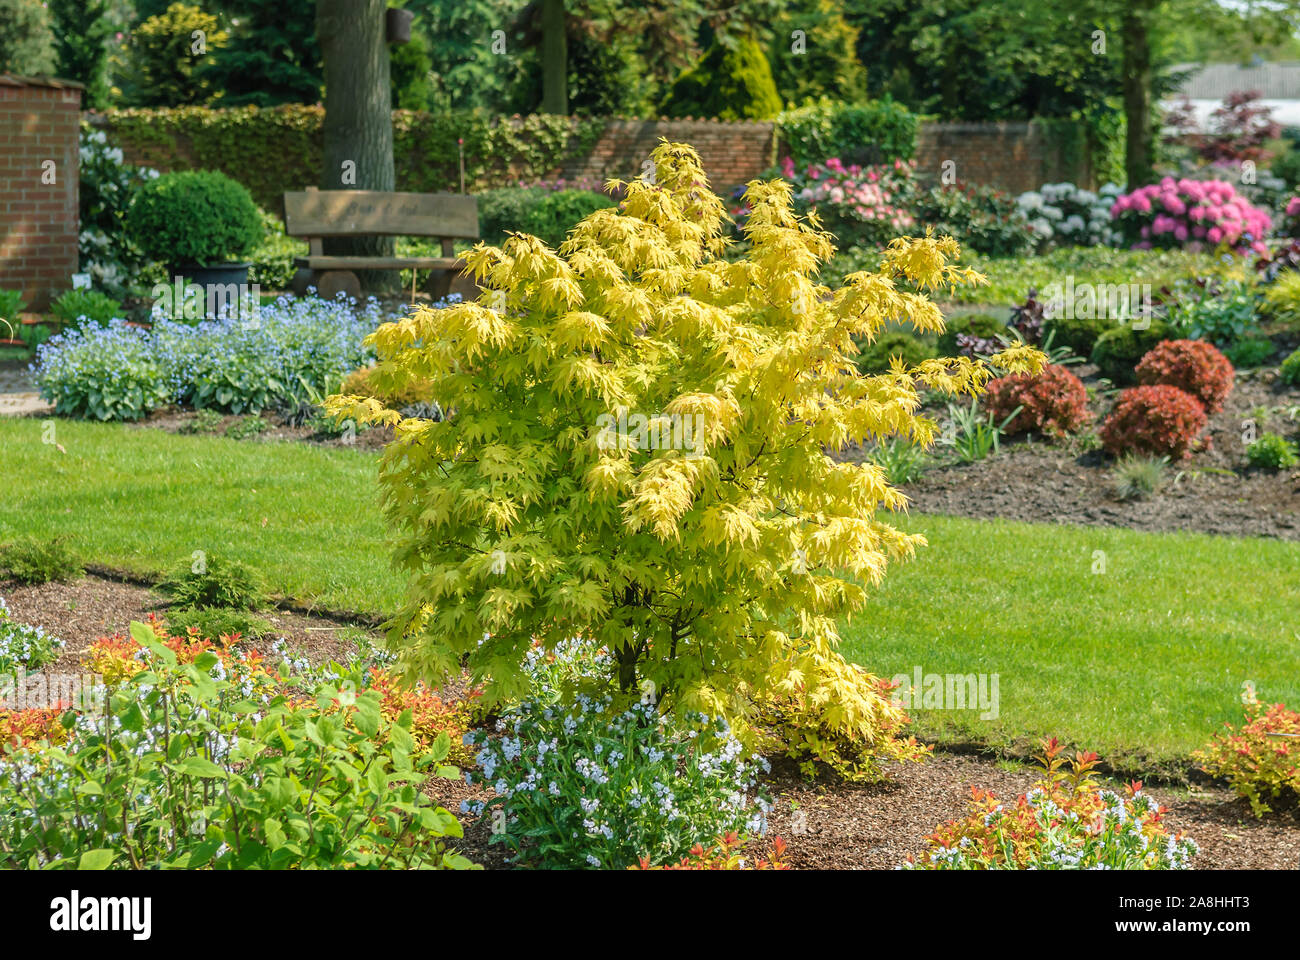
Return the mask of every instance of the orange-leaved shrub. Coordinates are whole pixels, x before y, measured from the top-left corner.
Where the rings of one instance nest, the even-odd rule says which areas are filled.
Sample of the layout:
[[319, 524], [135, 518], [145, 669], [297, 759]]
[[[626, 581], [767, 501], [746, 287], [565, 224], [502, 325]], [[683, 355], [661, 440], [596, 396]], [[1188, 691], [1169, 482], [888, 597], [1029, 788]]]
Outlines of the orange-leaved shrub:
[[1114, 455], [1131, 452], [1181, 459], [1189, 454], [1206, 423], [1206, 410], [1199, 400], [1177, 387], [1166, 385], [1150, 385], [1123, 390], [1117, 404], [1103, 424], [1099, 433], [1104, 449]]
[[17, 710], [0, 709], [0, 754], [4, 746], [25, 746], [44, 741], [57, 745], [67, 740], [69, 731], [60, 723], [68, 704], [61, 704], [54, 707], [40, 707]]
[[1271, 811], [1268, 801], [1294, 804], [1300, 796], [1300, 712], [1290, 710], [1280, 703], [1269, 706], [1251, 702], [1246, 704], [1246, 722], [1235, 732], [1230, 724], [1225, 724], [1229, 732], [1218, 736], [1193, 756], [1209, 774], [1226, 779], [1235, 792], [1249, 801], [1256, 817]]
[[707, 848], [700, 844], [693, 845], [686, 857], [673, 864], [651, 865], [648, 859], [642, 858], [638, 865], [627, 869], [654, 870], [787, 870], [790, 866], [783, 860], [786, 844], [779, 836], [775, 838], [766, 856], [748, 860], [744, 855], [742, 844], [738, 835], [733, 832], [723, 837], [718, 843]]
[[1015, 374], [995, 379], [988, 384], [986, 395], [982, 402], [983, 409], [992, 413], [995, 421], [1002, 422], [1019, 410], [1006, 426], [1004, 432], [1013, 434], [1034, 430], [1046, 433], [1058, 434], [1076, 431], [1093, 419], [1087, 407], [1087, 393], [1082, 381], [1062, 365], [1048, 365], [1037, 375]]
[[[440, 734], [446, 732], [451, 742], [447, 762], [467, 765], [472, 759], [472, 752], [461, 742], [470, 725], [471, 705], [481, 692], [472, 689], [462, 698], [442, 698], [421, 682], [411, 686], [403, 685], [392, 672], [380, 667], [372, 667], [367, 674], [368, 687], [379, 695], [381, 715], [386, 723], [397, 723], [402, 714], [409, 711], [410, 723], [406, 726], [417, 748], [430, 749]], [[170, 636], [165, 622], [151, 615], [147, 625], [161, 644], [175, 653], [179, 664], [191, 664], [203, 653], [210, 652], [219, 658], [229, 675], [249, 679], [257, 691], [272, 696], [283, 694], [292, 707], [309, 706], [315, 702], [292, 680], [277, 673], [274, 662], [268, 662], [257, 649], [235, 649], [239, 635], [228, 635], [215, 642], [198, 636], [197, 628], [190, 628], [185, 636]], [[116, 634], [97, 639], [83, 655], [82, 664], [110, 687], [130, 679], [147, 668], [141, 645], [132, 637]], [[336, 699], [330, 712], [344, 707]]]
[[1198, 340], [1163, 340], [1144, 355], [1135, 370], [1140, 385], [1166, 385], [1176, 387], [1198, 399], [1210, 415], [1218, 412], [1233, 388], [1234, 371], [1230, 362], [1213, 344]]
[[1166, 809], [1142, 791], [1141, 782], [1130, 783], [1123, 797], [1095, 783], [1097, 754], [1079, 751], [1072, 760], [1066, 761], [1061, 744], [1053, 738], [1042, 742], [1043, 754], [1037, 759], [1044, 767], [1044, 776], [1032, 789], [1012, 802], [1000, 801], [993, 793], [972, 787], [968, 816], [942, 824], [928, 839], [928, 848], [918, 857], [909, 857], [905, 869], [1186, 869], [1199, 849], [1192, 839], [1168, 832], [1162, 820]]

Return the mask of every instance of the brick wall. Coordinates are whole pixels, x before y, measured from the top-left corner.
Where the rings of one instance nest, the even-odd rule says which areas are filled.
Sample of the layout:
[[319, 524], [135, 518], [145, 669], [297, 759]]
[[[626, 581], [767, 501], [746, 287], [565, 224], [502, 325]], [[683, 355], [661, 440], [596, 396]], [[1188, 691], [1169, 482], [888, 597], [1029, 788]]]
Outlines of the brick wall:
[[956, 179], [967, 183], [991, 185], [1014, 194], [1038, 189], [1043, 183], [1069, 181], [1081, 186], [1095, 187], [1087, 153], [1073, 154], [1061, 141], [1053, 142], [1048, 129], [1041, 125], [1025, 122], [996, 123], [929, 123], [921, 125], [918, 132], [915, 158], [919, 175], [936, 179], [942, 175], [944, 161], [953, 160]]
[[640, 165], [663, 138], [673, 142], [686, 142], [696, 147], [713, 190], [725, 196], [732, 188], [754, 178], [773, 165], [775, 158], [773, 123], [744, 121], [728, 122], [709, 120], [631, 120], [618, 118], [609, 120], [603, 133], [587, 156], [569, 163], [554, 174], [569, 179], [587, 177], [601, 181], [613, 177], [626, 179], [641, 174]]
[[[71, 275], [78, 270], [78, 211], [80, 86], [69, 82], [0, 75], [0, 289], [21, 289], [30, 310], [43, 310], [51, 297], [71, 287]], [[47, 161], [53, 161], [53, 183], [42, 183]]]
[[[964, 182], [991, 185], [1015, 194], [1037, 188], [1044, 183], [1068, 180], [1083, 186], [1094, 186], [1087, 154], [1072, 155], [1063, 143], [1053, 142], [1047, 129], [1040, 124], [1007, 122], [999, 123], [922, 123], [918, 130], [916, 156], [918, 175], [939, 180], [945, 160], [954, 160], [956, 177]], [[627, 177], [641, 173], [637, 166], [662, 138], [694, 145], [700, 154], [711, 184], [723, 196], [774, 165], [777, 149], [774, 124], [761, 122], [678, 121], [611, 119], [590, 154], [555, 172], [556, 176], [593, 178]]]

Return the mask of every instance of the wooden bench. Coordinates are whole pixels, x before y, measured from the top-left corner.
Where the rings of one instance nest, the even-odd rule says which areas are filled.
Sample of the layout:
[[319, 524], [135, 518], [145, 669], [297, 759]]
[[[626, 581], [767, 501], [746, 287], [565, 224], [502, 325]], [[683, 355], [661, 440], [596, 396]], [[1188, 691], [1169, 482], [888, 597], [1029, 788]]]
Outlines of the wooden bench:
[[[301, 192], [284, 193], [284, 216], [287, 235], [309, 240], [309, 256], [294, 258], [297, 269], [292, 285], [295, 294], [304, 295], [308, 285], [314, 285], [322, 297], [331, 298], [340, 290], [358, 298], [362, 289], [354, 270], [431, 270], [428, 292], [435, 300], [447, 296], [456, 273], [464, 268], [464, 261], [454, 255], [453, 242], [457, 239], [479, 239], [477, 202], [473, 196], [445, 193], [429, 194], [308, 188]], [[442, 257], [337, 256], [323, 254], [322, 237], [399, 236], [438, 237], [441, 241]]]

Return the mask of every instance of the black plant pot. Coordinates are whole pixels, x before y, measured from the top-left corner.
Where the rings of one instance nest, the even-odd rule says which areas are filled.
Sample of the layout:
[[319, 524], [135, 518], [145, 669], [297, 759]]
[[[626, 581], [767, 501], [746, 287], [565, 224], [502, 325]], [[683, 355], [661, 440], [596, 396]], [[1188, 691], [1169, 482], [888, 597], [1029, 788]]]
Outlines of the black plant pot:
[[204, 266], [189, 264], [181, 264], [173, 265], [172, 272], [174, 276], [180, 276], [201, 286], [213, 284], [246, 284], [251, 263], [223, 263]]
[[[244, 294], [251, 262], [237, 263], [222, 263], [205, 266], [190, 264], [173, 264], [171, 270], [172, 276], [183, 278], [182, 287], [191, 283], [204, 290], [203, 316], [209, 319], [215, 319], [223, 304], [238, 309], [240, 297]], [[178, 304], [185, 302], [178, 299]]]

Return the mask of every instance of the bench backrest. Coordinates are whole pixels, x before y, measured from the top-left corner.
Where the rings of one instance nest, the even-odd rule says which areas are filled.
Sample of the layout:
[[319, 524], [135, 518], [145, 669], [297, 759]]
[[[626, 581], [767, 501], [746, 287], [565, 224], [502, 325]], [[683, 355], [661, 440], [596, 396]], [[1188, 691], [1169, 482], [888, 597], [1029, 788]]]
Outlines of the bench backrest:
[[477, 239], [479, 235], [476, 197], [447, 193], [426, 194], [352, 190], [321, 190], [310, 188], [301, 192], [285, 192], [284, 199], [286, 234], [296, 237], [381, 236], [392, 235]]

